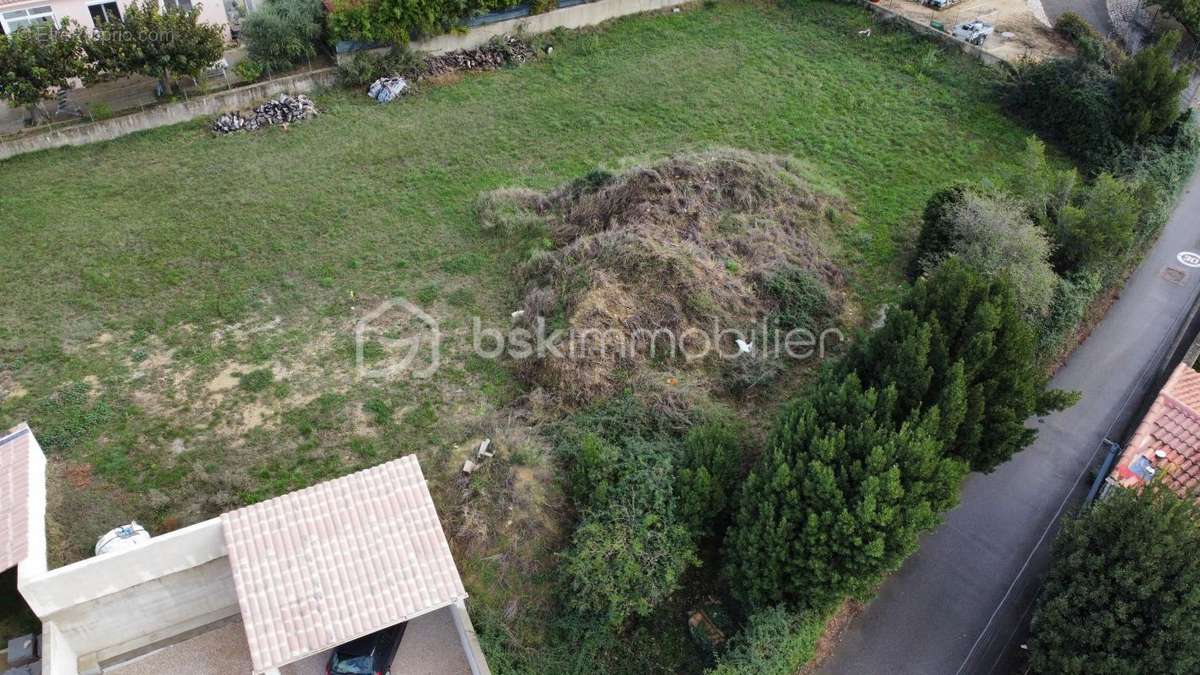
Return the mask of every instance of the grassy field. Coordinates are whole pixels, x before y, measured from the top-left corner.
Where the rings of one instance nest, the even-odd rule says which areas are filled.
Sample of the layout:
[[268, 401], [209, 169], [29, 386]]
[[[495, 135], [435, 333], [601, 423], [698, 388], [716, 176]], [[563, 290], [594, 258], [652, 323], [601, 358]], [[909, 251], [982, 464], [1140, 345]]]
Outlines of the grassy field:
[[[100, 144], [36, 154], [0, 163], [1, 293], [6, 320], [0, 328], [0, 425], [29, 419], [52, 459], [51, 513], [55, 563], [85, 557], [98, 534], [133, 517], [158, 531], [415, 451], [444, 503], [467, 443], [492, 429], [524, 392], [502, 364], [467, 356], [469, 316], [501, 323], [516, 302], [511, 273], [518, 250], [477, 228], [472, 205], [479, 192], [505, 186], [551, 187], [600, 165], [614, 168], [684, 150], [725, 146], [803, 157], [848, 197], [858, 218], [839, 235], [857, 299], [868, 308], [894, 295], [920, 210], [930, 193], [951, 182], [1005, 174], [1027, 135], [990, 101], [991, 74], [978, 64], [901, 33], [856, 34], [872, 22], [861, 8], [815, 2], [795, 10], [723, 1], [711, 7], [621, 20], [592, 31], [549, 36], [554, 55], [520, 68], [443, 82], [399, 103], [379, 107], [358, 92], [331, 91], [317, 98], [323, 114], [310, 123], [253, 134], [214, 138], [200, 121]], [[440, 372], [429, 380], [358, 380], [354, 374], [353, 322], [382, 300], [399, 294], [418, 303], [439, 320], [447, 338]], [[529, 485], [550, 472], [545, 457], [524, 455]], [[468, 587], [485, 595], [486, 574], [468, 574]]]

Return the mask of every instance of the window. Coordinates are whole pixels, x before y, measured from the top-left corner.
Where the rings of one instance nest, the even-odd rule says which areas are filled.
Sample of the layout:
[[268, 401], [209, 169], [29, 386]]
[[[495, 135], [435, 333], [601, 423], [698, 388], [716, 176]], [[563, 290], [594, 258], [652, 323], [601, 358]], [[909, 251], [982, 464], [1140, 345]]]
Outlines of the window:
[[121, 18], [116, 0], [101, 0], [100, 2], [96, 2], [89, 4], [88, 9], [91, 15], [94, 25], [98, 28], [111, 21], [117, 21]]
[[168, 10], [174, 9], [178, 9], [186, 11], [192, 9], [192, 4], [191, 0], [162, 0], [164, 8]]
[[44, 22], [54, 23], [53, 9], [49, 5], [0, 12], [0, 24], [6, 34], [10, 34], [17, 29]]

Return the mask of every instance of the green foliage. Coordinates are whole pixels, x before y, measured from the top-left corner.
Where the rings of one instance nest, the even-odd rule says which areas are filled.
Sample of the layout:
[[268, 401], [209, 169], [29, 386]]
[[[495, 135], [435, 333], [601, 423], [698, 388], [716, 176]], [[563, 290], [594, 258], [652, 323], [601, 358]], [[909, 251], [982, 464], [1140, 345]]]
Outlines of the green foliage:
[[39, 101], [50, 96], [48, 90], [55, 87], [67, 90], [71, 78], [85, 78], [90, 76], [90, 66], [85, 58], [84, 48], [86, 30], [64, 18], [59, 26], [36, 25], [13, 31], [11, 35], [0, 35], [0, 95], [15, 106], [26, 105], [34, 112]]
[[942, 258], [951, 250], [956, 241], [956, 230], [954, 222], [950, 217], [950, 210], [964, 199], [970, 188], [962, 183], [935, 192], [926, 203], [922, 216], [922, 225], [919, 233], [915, 251], [909, 265], [909, 277], [915, 279], [924, 273], [929, 266], [929, 261]]
[[268, 0], [242, 21], [241, 38], [246, 44], [249, 57], [265, 67], [278, 71], [283, 71], [304, 63], [316, 55], [316, 46], [323, 39], [324, 17], [324, 8], [321, 0]]
[[1033, 223], [1015, 199], [1004, 196], [986, 195], [964, 190], [957, 201], [944, 205], [940, 227], [944, 228], [951, 240], [950, 249], [937, 258], [928, 253], [924, 263], [927, 269], [935, 267], [948, 256], [956, 256], [967, 266], [989, 278], [1006, 278], [1022, 290], [1018, 298], [1024, 311], [1031, 315], [1041, 315], [1049, 305], [1057, 279], [1049, 261], [1050, 243], [1044, 231]]
[[86, 45], [87, 54], [103, 72], [126, 74], [141, 74], [160, 79], [167, 91], [172, 91], [174, 75], [198, 76], [221, 57], [224, 43], [222, 29], [215, 25], [199, 23], [200, 10], [198, 6], [187, 10], [176, 8], [164, 10], [157, 0], [140, 0], [123, 8], [120, 19], [103, 23]]
[[1055, 264], [1058, 269], [1066, 271], [1077, 270], [1118, 258], [1124, 254], [1132, 242], [1142, 209], [1136, 187], [1118, 179], [1107, 173], [1102, 173], [1089, 188], [1083, 189], [1077, 202], [1065, 205], [1058, 213], [1051, 230], [1056, 241]]
[[1189, 33], [1194, 36], [1200, 33], [1200, 0], [1161, 0], [1157, 5], [1184, 26]]
[[826, 288], [810, 271], [791, 264], [786, 264], [771, 274], [765, 281], [765, 291], [777, 302], [777, 307], [771, 317], [771, 321], [778, 330], [785, 331], [802, 328], [816, 331], [819, 325], [832, 318], [833, 305]]
[[406, 45], [412, 39], [449, 30], [456, 22], [476, 12], [502, 8], [510, 4], [505, 0], [336, 0], [328, 19], [329, 32], [332, 38], [358, 41]]
[[[1072, 401], [1065, 394], [1043, 391], [1048, 379], [1037, 366], [1036, 337], [1023, 315], [1012, 285], [1006, 280], [985, 278], [951, 257], [931, 275], [918, 281], [899, 307], [890, 312], [883, 327], [856, 344], [848, 354], [844, 368], [859, 375], [868, 386], [896, 386], [899, 396], [899, 419], [903, 419], [918, 410], [941, 405], [943, 412], [943, 435], [952, 454], [966, 460], [974, 470], [989, 471], [1034, 440], [1037, 431], [1025, 427], [1024, 421], [1033, 414], [1045, 414]], [[950, 406], [946, 396], [961, 389], [961, 402]], [[962, 416], [959, 424], [950, 423]]]
[[531, 0], [529, 4], [530, 14], [539, 14], [551, 11], [557, 8], [557, 0]]
[[1120, 116], [1119, 122], [1122, 135], [1127, 142], [1134, 143], [1147, 136], [1156, 135], [1167, 129], [1181, 115], [1180, 96], [1187, 87], [1190, 79], [1191, 67], [1185, 66], [1175, 69], [1171, 58], [1182, 38], [1179, 32], [1170, 32], [1153, 45], [1140, 51], [1122, 65], [1117, 71], [1116, 97]]
[[714, 417], [691, 428], [684, 439], [680, 455], [677, 460], [678, 470], [676, 489], [680, 517], [691, 532], [707, 534], [719, 531], [732, 500], [732, 496], [740, 473], [745, 433], [744, 425], [730, 417]]
[[274, 373], [268, 368], [263, 368], [246, 373], [240, 376], [239, 385], [242, 389], [252, 392], [260, 392], [264, 390], [272, 384], [274, 380]]
[[1049, 312], [1037, 323], [1037, 352], [1040, 365], [1047, 366], [1053, 364], [1061, 355], [1064, 346], [1069, 338], [1080, 326], [1092, 301], [1096, 298], [1103, 286], [1099, 274], [1093, 271], [1075, 273], [1060, 279]]
[[381, 77], [397, 75], [411, 78], [418, 73], [422, 65], [422, 60], [420, 56], [403, 45], [397, 45], [386, 52], [370, 51], [360, 51], [350, 60], [338, 66], [338, 80], [346, 86], [360, 87], [369, 85]]
[[816, 646], [825, 629], [825, 617], [821, 614], [812, 612], [800, 613], [793, 612], [782, 606], [774, 606], [756, 612], [750, 616], [745, 627], [730, 641], [729, 649], [720, 659], [716, 667], [708, 671], [708, 675], [795, 675], [816, 655]]
[[570, 588], [565, 599], [569, 608], [586, 616], [594, 616], [610, 626], [620, 626], [633, 616], [646, 616], [679, 586], [681, 577], [688, 568], [697, 564], [694, 535], [679, 519], [674, 491], [675, 471], [670, 453], [648, 441], [633, 441], [618, 449], [592, 435], [580, 456], [588, 461], [587, 475], [575, 472], [593, 492], [586, 495], [579, 485], [572, 485], [577, 497], [582, 499], [583, 514], [566, 551], [562, 555], [562, 569]]
[[776, 380], [783, 372], [785, 367], [783, 360], [779, 355], [764, 349], [756, 349], [749, 352], [740, 352], [731, 358], [724, 359], [722, 363], [722, 384], [728, 392], [738, 395], [746, 394], [759, 387], [768, 385]]
[[1122, 150], [1122, 143], [1117, 134], [1119, 115], [1115, 92], [1116, 84], [1114, 76], [1103, 66], [1085, 58], [1071, 59], [1050, 59], [1020, 64], [1004, 95], [1004, 103], [1011, 113], [1057, 144], [1090, 171], [1103, 166]]
[[1200, 672], [1200, 597], [1200, 509], [1192, 499], [1182, 499], [1162, 485], [1153, 485], [1141, 491], [1119, 490], [1078, 517], [1066, 521], [1055, 543], [1053, 562], [1032, 621], [1031, 659], [1034, 672], [1059, 675], [1179, 674]]
[[891, 387], [882, 391], [863, 387], [856, 375], [839, 376], [835, 369], [826, 369], [810, 395], [786, 407], [767, 449], [742, 486], [739, 511], [725, 541], [726, 573], [736, 597], [756, 607], [784, 601], [793, 606], [824, 611], [848, 594], [863, 595], [916, 548], [918, 535], [938, 522], [940, 512], [956, 502], [958, 485], [966, 469], [960, 461], [944, 456], [937, 436], [939, 420], [937, 411], [896, 425], [897, 391]]
[[1082, 57], [1090, 61], [1101, 63], [1110, 68], [1117, 66], [1125, 59], [1125, 53], [1117, 44], [1101, 35], [1089, 22], [1077, 13], [1068, 11], [1060, 15], [1055, 19], [1054, 30], [1075, 45]]
[[265, 73], [265, 65], [248, 58], [237, 63], [232, 69], [235, 74], [242, 79], [248, 82], [253, 82], [258, 80]]

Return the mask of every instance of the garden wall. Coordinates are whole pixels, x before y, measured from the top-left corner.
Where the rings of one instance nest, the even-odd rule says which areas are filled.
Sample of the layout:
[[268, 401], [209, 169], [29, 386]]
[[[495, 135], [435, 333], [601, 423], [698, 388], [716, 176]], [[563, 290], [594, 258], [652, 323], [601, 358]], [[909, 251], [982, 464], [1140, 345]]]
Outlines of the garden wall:
[[187, 121], [200, 117], [243, 109], [281, 93], [303, 93], [334, 84], [336, 77], [336, 69], [327, 68], [236, 88], [221, 92], [192, 98], [187, 101], [165, 104], [142, 111], [110, 119], [43, 132], [31, 131], [26, 136], [0, 143], [0, 160], [29, 152], [72, 145], [80, 145], [114, 139], [128, 134]]

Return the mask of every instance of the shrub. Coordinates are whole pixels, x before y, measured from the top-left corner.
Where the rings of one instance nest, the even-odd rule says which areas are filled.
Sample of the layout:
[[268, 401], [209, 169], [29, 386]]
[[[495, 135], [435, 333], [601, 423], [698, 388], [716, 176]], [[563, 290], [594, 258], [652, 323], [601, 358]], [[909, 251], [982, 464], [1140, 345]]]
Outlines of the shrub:
[[413, 79], [419, 74], [423, 61], [419, 55], [404, 46], [395, 46], [386, 52], [370, 51], [359, 51], [352, 59], [338, 66], [338, 78], [344, 85], [358, 87], [368, 86], [379, 78], [387, 76], [402, 76]]
[[88, 56], [101, 71], [123, 74], [142, 74], [159, 79], [166, 93], [175, 90], [174, 77], [180, 75], [197, 77], [221, 57], [224, 44], [223, 31], [219, 26], [199, 23], [200, 7], [163, 9], [158, 0], [143, 0], [124, 6], [119, 19], [107, 21], [95, 29], [96, 35], [85, 44]]
[[557, 0], [531, 0], [529, 4], [530, 14], [539, 14], [551, 11], [557, 8]]
[[1054, 22], [1054, 30], [1072, 43], [1077, 44], [1083, 38], [1099, 39], [1101, 35], [1085, 19], [1076, 12], [1068, 11], [1060, 15]]
[[1047, 366], [1054, 363], [1061, 355], [1065, 344], [1083, 320], [1090, 304], [1098, 295], [1102, 287], [1100, 276], [1094, 270], [1076, 273], [1060, 279], [1049, 312], [1039, 322], [1037, 328], [1037, 352], [1040, 364]]
[[909, 275], [914, 279], [924, 273], [930, 265], [930, 261], [944, 257], [952, 248], [956, 239], [954, 223], [949, 217], [950, 209], [963, 200], [970, 188], [962, 183], [935, 192], [927, 202], [922, 217], [922, 224], [914, 254], [910, 262]]
[[1051, 230], [1056, 241], [1055, 266], [1066, 273], [1110, 261], [1122, 256], [1132, 242], [1142, 208], [1136, 186], [1117, 179], [1104, 172], [1082, 194], [1076, 203], [1068, 204], [1058, 213]]
[[726, 572], [736, 597], [756, 607], [780, 602], [823, 612], [849, 594], [864, 594], [916, 548], [918, 534], [936, 524], [940, 512], [953, 504], [966, 466], [944, 455], [937, 436], [938, 412], [932, 411], [918, 419], [896, 425], [896, 389], [865, 389], [854, 374], [842, 377], [833, 369], [826, 369], [811, 395], [788, 405], [777, 423], [770, 444], [742, 486], [738, 514], [725, 539]]
[[784, 371], [784, 363], [781, 357], [766, 349], [754, 349], [749, 352], [741, 352], [722, 361], [722, 384], [729, 393], [741, 395], [745, 394], [758, 387], [768, 385], [775, 381]]
[[265, 368], [248, 372], [240, 376], [239, 385], [242, 389], [252, 392], [259, 392], [264, 390], [274, 382], [274, 373], [269, 369]]
[[336, 0], [328, 19], [329, 32], [333, 38], [359, 41], [405, 45], [414, 38], [446, 31], [461, 19], [477, 12], [503, 8], [512, 5], [509, 0]]
[[1167, 129], [1180, 115], [1180, 96], [1188, 86], [1191, 70], [1190, 65], [1177, 69], [1173, 66], [1172, 56], [1182, 38], [1179, 32], [1170, 32], [1151, 47], [1143, 49], [1120, 67], [1117, 72], [1116, 98], [1119, 107], [1121, 132], [1126, 141], [1133, 143], [1147, 136], [1156, 135]]
[[753, 613], [749, 618], [747, 624], [730, 642], [729, 649], [709, 675], [792, 675], [799, 672], [816, 654], [816, 646], [824, 631], [825, 626], [824, 615], [817, 613], [795, 613], [779, 605]]
[[693, 427], [685, 437], [677, 464], [679, 468], [676, 486], [680, 517], [692, 533], [708, 534], [721, 529], [727, 509], [732, 501], [732, 494], [740, 472], [745, 432], [743, 425], [734, 419], [725, 417], [714, 417]]
[[1005, 105], [1013, 115], [1021, 119], [1056, 143], [1089, 170], [1099, 169], [1122, 149], [1122, 143], [1116, 133], [1119, 118], [1115, 92], [1115, 78], [1102, 66], [1086, 59], [1049, 59], [1038, 62], [1028, 62], [1020, 65], [1004, 96]]
[[[611, 626], [620, 626], [633, 616], [645, 616], [679, 587], [680, 578], [688, 568], [698, 563], [693, 534], [678, 518], [674, 489], [675, 471], [669, 454], [645, 441], [632, 441], [624, 448], [614, 448], [593, 437], [592, 449], [598, 454], [589, 458], [587, 481], [598, 490], [584, 498], [585, 510], [566, 550], [562, 555], [562, 569], [569, 585], [566, 602], [570, 608], [586, 616], [594, 616]], [[578, 497], [582, 490], [572, 487]]]
[[250, 58], [267, 68], [283, 72], [316, 56], [316, 46], [323, 39], [324, 8], [321, 0], [266, 0], [259, 9], [249, 14], [242, 22], [242, 38], [246, 43]]
[[810, 271], [791, 264], [786, 264], [771, 274], [765, 281], [765, 290], [776, 302], [776, 309], [771, 318], [771, 322], [778, 330], [785, 331], [803, 328], [812, 329], [831, 318], [833, 313], [833, 306], [826, 287]]
[[[1050, 244], [1045, 232], [1028, 218], [1017, 201], [1007, 197], [982, 195], [966, 191], [957, 202], [947, 205], [946, 220], [954, 238], [948, 254], [956, 256], [967, 266], [989, 278], [1007, 278], [1021, 289], [1018, 299], [1024, 311], [1031, 315], [1042, 315], [1050, 304], [1057, 278], [1049, 261]], [[938, 265], [946, 256], [929, 260], [927, 264]]]
[[1142, 491], [1120, 490], [1064, 524], [1054, 546], [1053, 561], [1032, 621], [1031, 661], [1034, 672], [1059, 674], [1200, 673], [1200, 643], [1194, 638], [1200, 630], [1200, 559], [1195, 553], [1200, 547], [1200, 509], [1192, 499], [1182, 499], [1160, 484], [1153, 484]]
[[232, 70], [238, 77], [248, 82], [252, 82], [257, 81], [262, 76], [265, 71], [265, 67], [260, 63], [248, 58], [237, 63]]
[[69, 89], [69, 79], [91, 77], [91, 69], [84, 53], [84, 46], [87, 40], [86, 32], [79, 26], [64, 18], [59, 25], [34, 25], [25, 30], [14, 31], [12, 35], [0, 35], [0, 73], [5, 74], [0, 80], [0, 95], [14, 106], [24, 105], [28, 108], [33, 122], [37, 123], [38, 103], [43, 99], [51, 97], [50, 91], [54, 89]]

